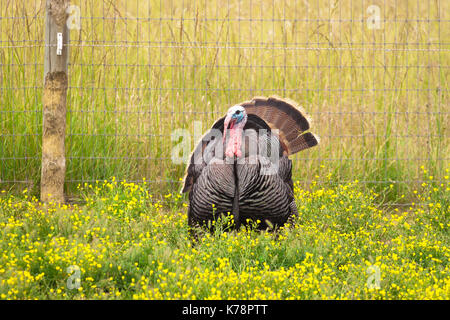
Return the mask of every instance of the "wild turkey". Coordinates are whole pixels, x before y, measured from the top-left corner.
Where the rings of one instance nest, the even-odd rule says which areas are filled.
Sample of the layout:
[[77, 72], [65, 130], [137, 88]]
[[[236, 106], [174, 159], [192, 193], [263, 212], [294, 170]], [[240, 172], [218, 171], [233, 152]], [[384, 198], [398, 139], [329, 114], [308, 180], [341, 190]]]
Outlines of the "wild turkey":
[[182, 192], [189, 192], [188, 222], [189, 226], [205, 224], [223, 214], [232, 213], [236, 228], [249, 219], [262, 221], [259, 228], [264, 229], [270, 225], [277, 226], [283, 225], [291, 215], [298, 214], [293, 194], [292, 163], [288, 156], [317, 145], [319, 138], [309, 131], [310, 121], [305, 112], [293, 101], [273, 96], [268, 98], [256, 97], [249, 101], [241, 103], [230, 108], [225, 116], [216, 121], [212, 127], [202, 138], [194, 150], [189, 162]]

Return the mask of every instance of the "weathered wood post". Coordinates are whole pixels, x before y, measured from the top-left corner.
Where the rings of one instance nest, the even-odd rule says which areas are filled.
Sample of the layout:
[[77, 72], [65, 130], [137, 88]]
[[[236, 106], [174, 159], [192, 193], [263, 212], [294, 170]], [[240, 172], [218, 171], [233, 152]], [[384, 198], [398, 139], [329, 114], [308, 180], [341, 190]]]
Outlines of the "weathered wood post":
[[69, 0], [46, 0], [45, 51], [44, 74], [43, 111], [42, 150], [41, 193], [41, 201], [46, 202], [52, 201], [61, 203], [64, 202], [64, 186], [66, 166], [65, 157], [66, 102], [66, 98], [68, 85], [68, 46], [63, 44], [69, 43], [69, 31], [66, 23], [67, 17], [66, 9], [68, 5]]

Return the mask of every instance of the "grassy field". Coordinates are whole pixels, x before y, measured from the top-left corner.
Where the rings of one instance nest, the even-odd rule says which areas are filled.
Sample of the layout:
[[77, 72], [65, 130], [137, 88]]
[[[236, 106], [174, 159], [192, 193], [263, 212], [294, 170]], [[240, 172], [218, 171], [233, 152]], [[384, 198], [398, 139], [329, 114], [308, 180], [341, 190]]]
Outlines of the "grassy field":
[[[66, 150], [67, 154], [66, 193], [71, 201], [63, 205], [38, 203], [40, 176], [44, 42], [44, 1], [0, 1], [0, 298], [36, 299], [189, 299], [266, 299], [450, 299], [449, 239], [450, 212], [450, 129], [449, 125], [450, 1], [344, 1], [324, 0], [272, 1], [90, 0], [70, 1], [81, 8], [81, 30], [71, 30]], [[177, 129], [194, 130], [194, 121], [201, 121], [203, 132], [232, 105], [262, 95], [288, 97], [300, 103], [313, 119], [312, 131], [321, 137], [321, 145], [293, 156], [295, 193], [300, 214], [291, 224], [275, 232], [220, 232], [230, 220], [225, 217], [214, 234], [204, 233], [194, 245], [188, 237], [185, 195], [178, 195], [185, 166], [171, 162], [172, 132]], [[368, 28], [371, 4], [380, 7], [380, 29]], [[78, 272], [81, 288], [70, 289]], [[379, 289], [367, 284], [379, 275]]]
[[[321, 137], [321, 146], [295, 156], [294, 177], [304, 183], [331, 174], [334, 180], [343, 183], [357, 179], [378, 191], [393, 183], [389, 198], [399, 200], [400, 194], [407, 194], [410, 203], [412, 191], [420, 182], [420, 166], [425, 165], [437, 179], [443, 180], [443, 170], [449, 162], [449, 97], [450, 3], [446, 1], [285, 1], [146, 1], [71, 1], [82, 9], [81, 30], [71, 30], [67, 130], [67, 193], [74, 194], [78, 183], [112, 178], [137, 181], [145, 176], [155, 195], [177, 190], [185, 166], [171, 163], [171, 132], [179, 127], [193, 131], [193, 120], [201, 121], [204, 131], [232, 105], [259, 95], [275, 94], [296, 100], [311, 114], [314, 121], [313, 131]], [[43, 38], [44, 14], [43, 1], [26, 2], [3, 0], [0, 9], [0, 116], [0, 178], [6, 189], [13, 184], [37, 191], [40, 178], [43, 60], [44, 47]], [[381, 29], [369, 29], [369, 5], [378, 5], [380, 9]]]
[[[193, 243], [188, 236], [186, 211], [179, 195], [166, 194], [163, 201], [155, 204], [146, 184], [105, 181], [79, 187], [87, 205], [43, 205], [25, 192], [19, 197], [3, 193], [0, 200], [0, 297], [16, 299], [372, 299], [450, 299], [450, 182], [447, 168], [444, 183], [438, 185], [424, 168], [423, 179], [428, 181], [415, 191], [423, 204], [399, 209], [380, 206], [378, 199], [385, 195], [372, 191], [362, 190], [362, 185], [356, 181], [346, 184], [335, 184], [330, 181], [326, 186], [319, 186], [315, 183], [307, 190], [295, 183], [295, 193], [300, 215], [290, 224], [275, 232], [258, 232], [249, 228], [231, 232], [221, 232], [230, 222], [230, 216], [218, 222], [215, 233], [199, 231], [198, 241]], [[75, 286], [78, 273], [79, 287]]]

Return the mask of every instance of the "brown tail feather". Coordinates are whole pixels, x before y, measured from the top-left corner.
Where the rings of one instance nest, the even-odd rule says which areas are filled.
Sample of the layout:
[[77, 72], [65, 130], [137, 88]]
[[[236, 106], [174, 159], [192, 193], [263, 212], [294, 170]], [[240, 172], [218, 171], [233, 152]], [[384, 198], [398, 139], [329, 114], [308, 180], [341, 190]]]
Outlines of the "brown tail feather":
[[307, 132], [290, 141], [288, 147], [290, 151], [290, 154], [293, 154], [302, 150], [315, 146], [320, 142], [319, 138], [310, 132]]
[[318, 137], [311, 133], [303, 133], [309, 130], [311, 119], [301, 107], [295, 102], [289, 99], [285, 99], [275, 96], [269, 97], [256, 97], [249, 101], [244, 102], [240, 104], [245, 108], [248, 114], [255, 114], [261, 118], [273, 129], [278, 129], [282, 145], [286, 146], [288, 154], [293, 154], [300, 151], [318, 144]]

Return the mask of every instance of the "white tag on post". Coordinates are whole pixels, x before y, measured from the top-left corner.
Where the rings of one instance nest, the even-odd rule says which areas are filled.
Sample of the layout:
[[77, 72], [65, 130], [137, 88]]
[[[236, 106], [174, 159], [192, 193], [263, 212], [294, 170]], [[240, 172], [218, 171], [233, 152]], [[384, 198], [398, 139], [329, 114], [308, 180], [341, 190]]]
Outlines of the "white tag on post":
[[63, 38], [62, 33], [57, 33], [57, 50], [56, 54], [59, 56], [62, 55], [63, 42]]

